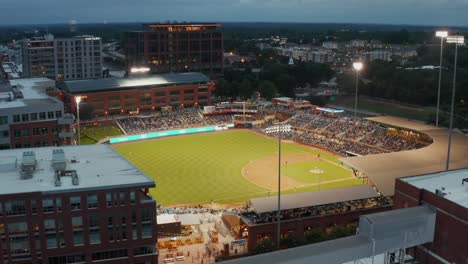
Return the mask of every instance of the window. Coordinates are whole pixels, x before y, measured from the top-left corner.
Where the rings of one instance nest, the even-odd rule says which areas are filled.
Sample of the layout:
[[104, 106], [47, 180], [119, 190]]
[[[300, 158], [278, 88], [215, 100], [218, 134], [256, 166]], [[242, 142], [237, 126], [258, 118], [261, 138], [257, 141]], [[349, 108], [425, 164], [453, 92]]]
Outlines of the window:
[[44, 228], [46, 232], [51, 231], [53, 231], [55, 233], [56, 226], [55, 223], [55, 219], [45, 219], [44, 222]]
[[87, 207], [88, 209], [97, 208], [98, 206], [98, 198], [96, 194], [88, 194], [87, 199]]
[[125, 205], [125, 199], [126, 195], [125, 192], [121, 191], [119, 197], [119, 201], [121, 206], [124, 205]]
[[56, 118], [61, 118], [62, 116], [62, 112], [60, 111], [56, 111], [55, 114]]
[[73, 216], [72, 219], [72, 228], [74, 229], [78, 229], [83, 227], [83, 221], [82, 216]]
[[0, 137], [5, 138], [9, 137], [9, 130], [2, 130], [4, 131], [0, 131]]
[[23, 114], [21, 115], [22, 119], [22, 122], [26, 122], [29, 121], [29, 114]]
[[130, 200], [131, 204], [135, 204], [136, 203], [135, 192], [136, 191], [131, 191], [130, 194]]
[[40, 112], [39, 115], [39, 119], [41, 120], [45, 120], [46, 118], [46, 113], [44, 112]]
[[21, 130], [17, 129], [15, 129], [14, 132], [14, 137], [21, 137]]
[[108, 192], [107, 194], [106, 192], [106, 201], [107, 207], [111, 207], [112, 205], [112, 193]]
[[22, 131], [22, 136], [25, 137], [29, 136], [29, 129], [27, 128], [23, 128]]
[[38, 114], [36, 113], [31, 113], [30, 116], [31, 121], [35, 121], [38, 120]]
[[13, 115], [13, 122], [16, 123], [20, 122], [20, 115]]
[[33, 135], [35, 136], [40, 135], [40, 129], [38, 128], [33, 128]]
[[180, 91], [172, 91], [171, 90], [170, 95], [179, 95], [180, 93]]
[[80, 210], [81, 208], [81, 197], [79, 196], [74, 196], [70, 197], [70, 206], [71, 210]]
[[0, 125], [8, 124], [8, 116], [0, 116]]
[[24, 200], [18, 200], [14, 201], [9, 201], [5, 202], [5, 211], [8, 216], [17, 215], [23, 215], [26, 213], [25, 204]]
[[155, 95], [158, 97], [162, 97], [166, 96], [166, 92], [157, 92]]
[[79, 254], [75, 255], [61, 256], [49, 257], [48, 263], [51, 264], [65, 264], [80, 263], [84, 263], [85, 261], [85, 254]]
[[47, 248], [49, 249], [53, 248], [57, 248], [57, 238], [55, 233], [49, 233], [51, 234], [46, 234], [46, 236]]
[[59, 196], [57, 199], [56, 197], [56, 205], [57, 211], [62, 211], [62, 200]]
[[26, 233], [28, 229], [28, 226], [26, 222], [15, 222], [13, 223], [8, 223], [8, 231], [10, 235], [17, 234]]
[[101, 243], [100, 230], [97, 228], [93, 229], [91, 229], [89, 230], [89, 234], [90, 244], [97, 244]]
[[149, 238], [153, 236], [152, 233], [152, 224], [150, 223], [143, 223], [141, 227], [142, 234], [142, 238]]
[[83, 231], [73, 231], [73, 242], [74, 246], [84, 245]]
[[139, 247], [134, 249], [134, 251], [133, 251], [135, 256], [141, 255], [154, 254], [156, 251], [155, 247], [152, 245], [147, 245], [145, 246]]
[[112, 250], [95, 252], [92, 253], [92, 260], [115, 259], [113, 258], [123, 258], [128, 256], [128, 252], [127, 249], [114, 249], [116, 250]]
[[47, 115], [48, 119], [53, 119], [54, 117], [54, 112], [52, 111], [48, 112], [47, 111]]

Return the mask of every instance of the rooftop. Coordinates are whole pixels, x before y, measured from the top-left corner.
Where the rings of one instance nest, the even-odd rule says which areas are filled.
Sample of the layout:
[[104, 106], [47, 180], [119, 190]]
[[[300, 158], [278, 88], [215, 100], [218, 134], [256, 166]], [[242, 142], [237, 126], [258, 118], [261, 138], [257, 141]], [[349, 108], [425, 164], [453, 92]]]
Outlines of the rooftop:
[[[51, 79], [47, 78], [27, 78], [23, 79], [14, 79], [9, 81], [9, 84], [1, 85], [0, 94], [0, 109], [5, 108], [23, 107], [31, 105], [37, 107], [37, 103], [50, 104], [61, 104], [60, 101], [47, 95], [46, 88], [51, 87], [55, 87], [55, 81]], [[22, 94], [22, 98], [15, 98], [12, 100], [7, 99], [14, 94], [13, 90], [15, 85], [18, 91]]]
[[[334, 189], [320, 191], [281, 195], [281, 210], [285, 210], [315, 206], [357, 200], [379, 197], [379, 195], [371, 185], [358, 185], [344, 188]], [[255, 198], [250, 200], [256, 213], [263, 213], [277, 211], [277, 196], [269, 196], [271, 197]]]
[[463, 179], [468, 179], [468, 169], [449, 171], [425, 175], [411, 177], [400, 179], [420, 189], [425, 189], [431, 192], [435, 193], [440, 191], [445, 198], [466, 208], [468, 208], [468, 182], [462, 184]]
[[[25, 149], [13, 149], [0, 151], [0, 195], [34, 192], [52, 193], [81, 191], [87, 189], [102, 189], [127, 186], [144, 187], [155, 187], [155, 182], [114, 150], [107, 145], [90, 145], [88, 146], [75, 146], [49, 147]], [[73, 184], [72, 177], [68, 177], [64, 176], [60, 177], [61, 184], [57, 187], [54, 169], [52, 166], [53, 152], [56, 149], [63, 149], [64, 153], [65, 161], [63, 165], [68, 172], [75, 171], [78, 176], [78, 184]], [[36, 163], [35, 168], [31, 178], [22, 180], [21, 165], [24, 161], [29, 161], [22, 152], [34, 151]], [[56, 169], [58, 163], [63, 162], [63, 159], [57, 160], [57, 155], [54, 162]]]
[[57, 85], [59, 88], [73, 94], [93, 92], [100, 92], [114, 90], [121, 90], [132, 89], [136, 87], [178, 85], [198, 83], [205, 83], [211, 80], [206, 75], [196, 72], [192, 72], [188, 73], [172, 73], [156, 75], [141, 76], [108, 78], [66, 81]]

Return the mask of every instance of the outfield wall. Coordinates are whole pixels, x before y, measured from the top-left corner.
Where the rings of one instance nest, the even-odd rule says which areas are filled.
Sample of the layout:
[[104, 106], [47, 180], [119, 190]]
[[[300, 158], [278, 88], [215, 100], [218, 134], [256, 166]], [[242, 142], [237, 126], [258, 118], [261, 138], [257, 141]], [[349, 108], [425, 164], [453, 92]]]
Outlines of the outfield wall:
[[110, 144], [121, 143], [125, 142], [141, 140], [159, 138], [164, 137], [191, 134], [209, 132], [224, 130], [233, 127], [232, 123], [231, 125], [221, 126], [210, 126], [204, 127], [190, 128], [174, 130], [170, 130], [151, 133], [125, 136], [112, 138], [109, 139]]

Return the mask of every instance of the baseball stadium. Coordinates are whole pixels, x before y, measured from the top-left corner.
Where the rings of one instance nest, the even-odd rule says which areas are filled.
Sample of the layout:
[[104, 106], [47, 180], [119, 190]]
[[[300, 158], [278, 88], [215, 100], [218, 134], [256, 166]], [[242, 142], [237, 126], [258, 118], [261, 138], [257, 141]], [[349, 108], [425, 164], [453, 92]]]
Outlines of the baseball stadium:
[[[364, 119], [349, 116], [339, 111], [317, 108], [313, 110], [283, 109], [277, 104], [263, 105], [239, 103], [227, 103], [201, 110], [193, 108], [164, 112], [158, 115], [142, 115], [118, 119], [117, 123], [126, 136], [111, 138], [110, 142], [115, 149], [156, 181], [158, 187], [151, 192], [161, 206], [200, 205], [212, 205], [233, 206], [247, 203], [250, 199], [277, 195], [278, 186], [278, 134], [266, 134], [266, 128], [281, 125], [288, 125], [291, 129], [281, 135], [281, 190], [283, 194], [290, 194], [339, 188], [371, 183], [381, 195], [392, 196], [394, 178], [425, 173], [416, 167], [403, 169], [393, 177], [385, 175], [385, 169], [390, 165], [398, 167], [399, 158], [410, 151], [427, 152], [442, 138], [433, 135], [441, 131], [430, 126], [390, 117], [380, 117]], [[439, 170], [434, 166], [433, 171]]]

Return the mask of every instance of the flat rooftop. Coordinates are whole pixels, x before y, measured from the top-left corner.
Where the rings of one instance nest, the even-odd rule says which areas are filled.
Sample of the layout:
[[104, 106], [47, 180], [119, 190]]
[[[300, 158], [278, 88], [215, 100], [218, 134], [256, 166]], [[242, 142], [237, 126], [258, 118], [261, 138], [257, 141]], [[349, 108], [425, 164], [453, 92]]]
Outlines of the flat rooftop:
[[[286, 194], [281, 196], [281, 210], [286, 210], [316, 206], [356, 200], [358, 200], [379, 197], [379, 195], [374, 188], [366, 184], [360, 185], [343, 188], [301, 193], [293, 194]], [[277, 196], [269, 196], [271, 197], [254, 198], [250, 200], [256, 213], [263, 213], [277, 211]]]
[[[50, 193], [72, 192], [97, 189], [108, 189], [118, 187], [155, 187], [154, 181], [115, 151], [107, 145], [90, 145], [88, 146], [72, 146], [20, 149], [0, 150], [0, 195], [35, 192]], [[55, 174], [52, 165], [52, 154], [54, 149], [63, 149], [65, 157], [65, 164], [66, 170], [75, 170], [78, 176], [79, 185], [72, 185], [72, 178], [68, 176], [61, 176], [61, 186], [55, 186]], [[23, 158], [23, 152], [30, 151], [34, 152], [37, 163], [33, 176], [29, 179], [21, 179], [20, 169]], [[74, 163], [72, 159], [79, 161]]]
[[121, 90], [126, 90], [143, 87], [153, 87], [175, 85], [179, 85], [199, 83], [205, 83], [211, 81], [208, 77], [202, 73], [194, 72], [188, 73], [174, 73], [154, 75], [123, 77], [108, 78], [81, 80], [65, 81], [57, 85], [60, 89], [68, 92], [72, 94], [87, 93]]
[[468, 209], [468, 182], [462, 184], [463, 179], [468, 179], [468, 169], [463, 169], [461, 170], [457, 170], [431, 174], [419, 176], [409, 177], [400, 179], [400, 180], [408, 183], [420, 189], [424, 189], [431, 192], [436, 193], [437, 189], [442, 191], [446, 195], [443, 197]]
[[[62, 104], [59, 100], [49, 96], [46, 92], [46, 87], [55, 87], [55, 81], [51, 79], [47, 78], [26, 78], [24, 79], [16, 79], [10, 80], [8, 85], [3, 85], [0, 91], [0, 109], [4, 108], [3, 109], [19, 107], [25, 107], [29, 105], [37, 106], [37, 103], [48, 104]], [[23, 98], [18, 98], [11, 101], [5, 100], [9, 97], [8, 94], [12, 94], [12, 86], [17, 86], [19, 90], [23, 96]]]

